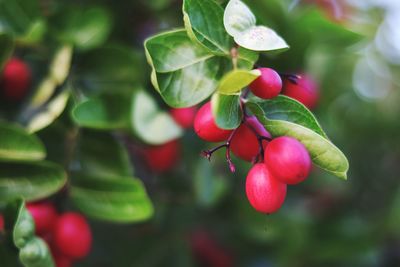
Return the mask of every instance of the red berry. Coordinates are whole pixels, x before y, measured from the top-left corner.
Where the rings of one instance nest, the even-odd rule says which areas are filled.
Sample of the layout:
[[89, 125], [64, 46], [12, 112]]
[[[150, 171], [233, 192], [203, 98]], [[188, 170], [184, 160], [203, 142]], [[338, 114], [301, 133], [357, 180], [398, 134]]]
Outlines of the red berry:
[[268, 68], [258, 68], [260, 69], [257, 69], [261, 71], [261, 75], [249, 85], [249, 87], [252, 93], [257, 96], [264, 99], [270, 99], [275, 97], [278, 96], [282, 89], [282, 81], [280, 76], [275, 70]]
[[179, 124], [181, 127], [186, 129], [192, 127], [195, 115], [196, 115], [196, 107], [191, 107], [187, 108], [174, 108], [170, 110], [171, 115], [177, 124]]
[[6, 64], [3, 71], [2, 76], [2, 83], [5, 97], [10, 100], [15, 101], [21, 100], [24, 97], [31, 82], [31, 71], [28, 65], [24, 62], [16, 58], [11, 58]]
[[269, 170], [266, 165], [262, 163], [258, 163], [253, 166], [249, 172], [246, 179], [246, 194], [249, 201], [252, 206], [258, 211], [264, 213], [272, 213], [278, 210], [282, 205], [285, 199], [287, 186], [283, 183], [276, 179]]
[[[256, 135], [252, 129], [257, 132], [258, 135], [267, 137], [271, 138], [270, 134], [265, 128], [257, 119], [254, 115], [250, 117], [246, 118], [246, 122], [241, 125], [237, 130], [232, 139], [231, 144], [231, 149], [234, 154], [240, 158], [247, 161], [252, 161], [256, 157], [259, 152], [259, 143]], [[265, 147], [267, 143], [266, 141], [263, 141], [263, 146]]]
[[57, 250], [64, 255], [69, 257], [73, 259], [79, 259], [87, 256], [90, 251], [92, 243], [92, 235], [90, 227], [86, 219], [81, 215], [77, 213], [72, 212], [68, 212], [60, 216], [55, 226], [54, 231], [54, 244]]
[[179, 158], [180, 154], [180, 145], [177, 139], [169, 142], [162, 145], [154, 146], [149, 146], [144, 149], [144, 157], [146, 162], [150, 169], [156, 172], [164, 172], [169, 170], [173, 168], [177, 162]]
[[43, 234], [51, 231], [55, 224], [58, 216], [57, 212], [55, 208], [52, 203], [48, 202], [40, 202], [36, 203], [31, 203], [27, 204], [27, 208], [34, 220], [35, 224], [36, 233], [39, 234]]
[[273, 175], [282, 182], [289, 184], [296, 184], [305, 180], [309, 175], [312, 165], [310, 156], [304, 145], [295, 139], [290, 137], [280, 137], [271, 141], [266, 148], [264, 158], [266, 164]]
[[212, 112], [211, 108], [211, 104], [212, 103], [208, 102], [202, 106], [197, 113], [195, 117], [194, 124], [194, 128], [197, 135], [204, 140], [210, 142], [220, 142], [228, 139], [230, 134], [231, 134], [232, 130], [227, 130], [219, 128], [216, 124]]
[[0, 232], [3, 231], [4, 231], [4, 219], [3, 215], [0, 214]]
[[298, 79], [296, 79], [297, 84], [287, 79], [284, 81], [283, 88], [283, 94], [297, 100], [303, 104], [309, 109], [313, 109], [317, 104], [319, 97], [318, 87], [314, 80], [308, 75], [300, 74]]

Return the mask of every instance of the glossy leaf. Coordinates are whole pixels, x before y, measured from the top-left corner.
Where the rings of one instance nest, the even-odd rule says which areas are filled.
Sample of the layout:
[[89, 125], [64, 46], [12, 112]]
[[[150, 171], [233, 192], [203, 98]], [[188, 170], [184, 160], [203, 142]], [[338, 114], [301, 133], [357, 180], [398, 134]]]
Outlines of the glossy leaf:
[[98, 7], [92, 7], [87, 9], [75, 8], [64, 12], [66, 16], [63, 18], [62, 25], [58, 31], [62, 42], [74, 44], [77, 48], [84, 49], [88, 49], [96, 47], [105, 42], [111, 30], [111, 19], [108, 13], [105, 9]]
[[235, 94], [239, 91], [240, 91], [261, 75], [260, 71], [256, 69], [257, 70], [246, 71], [248, 70], [235, 69], [223, 76], [218, 87], [218, 93], [228, 95]]
[[232, 46], [232, 41], [230, 36], [225, 31], [223, 21], [223, 8], [213, 0], [184, 0], [183, 9], [185, 27], [190, 37], [209, 50], [213, 53], [228, 55]]
[[91, 50], [88, 52], [80, 56], [75, 73], [79, 87], [83, 90], [86, 95], [97, 95], [106, 92], [124, 92], [131, 91], [137, 84], [143, 84], [144, 68], [137, 68], [145, 63], [144, 59], [130, 47], [112, 45]]
[[152, 68], [152, 81], [153, 85], [160, 94], [167, 104], [173, 107], [186, 107], [193, 106], [201, 102], [212, 94], [217, 88], [219, 79], [230, 62], [227, 58], [217, 57], [209, 53], [203, 48], [193, 43], [189, 38], [185, 30], [177, 30], [159, 34], [146, 40], [145, 45], [147, 59]]
[[110, 95], [103, 95], [85, 101], [75, 106], [72, 112], [72, 118], [79, 126], [84, 127], [102, 130], [119, 129], [125, 129], [129, 128], [130, 99], [124, 95], [114, 94]]
[[56, 120], [59, 117], [66, 107], [70, 94], [68, 90], [66, 90], [58, 95], [45, 106], [43, 111], [36, 114], [30, 120], [26, 128], [28, 132], [33, 133], [38, 131], [46, 127]]
[[102, 132], [85, 130], [81, 135], [80, 139], [79, 156], [82, 169], [85, 173], [98, 176], [133, 176], [133, 171], [128, 154], [125, 147], [120, 144], [111, 134]]
[[4, 33], [0, 33], [0, 71], [3, 69], [4, 65], [9, 58], [11, 57], [13, 50], [14, 45], [12, 36], [8, 34]]
[[216, 93], [213, 96], [211, 101], [212, 105], [212, 109], [214, 116], [216, 124], [221, 128], [226, 129], [233, 129], [237, 128], [240, 124], [242, 119], [242, 111], [240, 105], [240, 95], [224, 95]]
[[77, 208], [87, 215], [94, 218], [104, 220], [124, 223], [137, 222], [149, 219], [153, 213], [153, 207], [141, 181], [136, 179], [124, 177], [118, 178], [114, 177], [108, 178], [104, 178], [94, 177], [82, 174], [75, 174], [72, 179], [71, 196], [73, 202]]
[[60, 166], [50, 162], [42, 161], [37, 163], [0, 163], [0, 203], [4, 203], [17, 197], [23, 197], [28, 201], [38, 200], [49, 196], [60, 190], [66, 182], [66, 175], [64, 171]]
[[249, 102], [247, 105], [260, 121], [273, 136], [290, 136], [295, 138], [304, 144], [309, 152], [314, 163], [321, 168], [335, 175], [340, 178], [347, 179], [347, 173], [349, 166], [348, 160], [345, 156], [326, 136], [313, 115], [301, 104], [295, 100], [284, 96], [280, 96], [272, 100], [257, 102]]
[[8, 124], [0, 123], [0, 160], [27, 161], [31, 161], [40, 160], [44, 158], [46, 154], [44, 147], [40, 140], [34, 135], [27, 133], [24, 129]]
[[5, 225], [6, 231], [16, 247], [19, 249], [19, 257], [22, 264], [26, 267], [51, 267], [55, 266], [53, 262], [49, 248], [43, 240], [35, 236], [35, 225], [32, 217], [26, 208], [23, 199], [17, 197], [17, 199], [10, 201], [7, 206], [5, 212]]
[[244, 48], [256, 51], [265, 51], [280, 50], [289, 48], [285, 41], [273, 30], [265, 26], [256, 26], [256, 18], [249, 8], [240, 0], [230, 0], [226, 8], [224, 14], [224, 25], [226, 30], [234, 39], [237, 44]]
[[131, 119], [132, 127], [134, 132], [140, 139], [149, 144], [163, 144], [169, 141], [179, 138], [183, 133], [182, 129], [176, 123], [170, 115], [166, 112], [159, 110], [154, 100], [144, 91], [139, 91], [134, 94], [132, 102]]

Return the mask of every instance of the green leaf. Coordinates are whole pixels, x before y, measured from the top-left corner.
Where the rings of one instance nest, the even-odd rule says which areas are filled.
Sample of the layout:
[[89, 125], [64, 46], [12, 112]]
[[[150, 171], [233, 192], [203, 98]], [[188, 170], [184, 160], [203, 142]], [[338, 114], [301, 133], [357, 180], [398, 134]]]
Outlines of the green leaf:
[[130, 162], [129, 156], [126, 150], [111, 134], [102, 132], [84, 130], [80, 137], [80, 144], [79, 149], [80, 163], [82, 168], [85, 173], [90, 173], [91, 175], [102, 176], [133, 176], [133, 169]]
[[222, 175], [217, 175], [213, 169], [207, 161], [200, 160], [194, 175], [194, 189], [196, 200], [198, 204], [204, 207], [210, 207], [216, 204], [224, 195], [227, 192], [228, 186], [227, 182]]
[[280, 50], [289, 48], [285, 41], [273, 30], [265, 26], [256, 26], [256, 18], [249, 8], [241, 0], [230, 0], [226, 8], [224, 14], [224, 25], [226, 30], [234, 39], [237, 44], [247, 49], [257, 51], [263, 51]]
[[243, 88], [247, 86], [253, 81], [261, 75], [261, 72], [257, 69], [249, 71], [245, 70], [237, 69], [231, 71], [224, 75], [219, 84], [218, 88], [218, 92], [221, 94], [229, 95], [233, 94], [237, 94], [237, 92], [242, 90]]
[[141, 54], [135, 52], [132, 48], [118, 45], [113, 45], [95, 49], [80, 56], [75, 73], [79, 86], [83, 90], [86, 95], [97, 95], [101, 93], [113, 91], [114, 92], [130, 92], [135, 86], [144, 82], [144, 68], [138, 68], [146, 62], [141, 59]]
[[11, 56], [13, 51], [14, 45], [13, 39], [11, 35], [4, 33], [0, 33], [0, 72], [1, 72], [4, 66], [4, 65]]
[[218, 81], [227, 67], [232, 65], [227, 58], [217, 57], [191, 41], [184, 30], [175, 30], [157, 35], [146, 40], [145, 45], [147, 59], [152, 68], [152, 82], [154, 86], [168, 105], [175, 107], [187, 107], [195, 105], [201, 102], [211, 95], [216, 89], [218, 85]]
[[310, 111], [297, 101], [285, 96], [278, 96], [277, 98], [265, 101], [252, 101], [246, 104], [263, 124], [270, 133], [274, 136], [290, 136], [295, 138], [304, 144], [309, 152], [314, 163], [321, 168], [335, 175], [340, 178], [347, 179], [347, 173], [349, 166], [348, 160], [342, 152], [328, 139], [315, 118]]
[[39, 139], [34, 135], [28, 133], [23, 129], [19, 127], [8, 124], [0, 123], [0, 160], [27, 161], [34, 161], [43, 159], [46, 155], [45, 149], [43, 145]]
[[0, 26], [2, 30], [12, 33], [16, 39], [27, 42], [31, 41], [32, 42], [40, 41], [45, 29], [38, 29], [38, 23], [44, 23], [41, 17], [41, 13], [38, 1], [24, 0], [0, 0]]
[[43, 111], [36, 114], [32, 117], [26, 127], [29, 133], [33, 133], [43, 129], [48, 126], [58, 118], [62, 113], [66, 107], [70, 95], [69, 90], [65, 90], [65, 91], [61, 93], [48, 103], [45, 106]]
[[66, 14], [63, 18], [61, 27], [57, 30], [60, 40], [63, 42], [72, 44], [81, 49], [91, 49], [104, 43], [108, 37], [111, 30], [111, 26], [112, 22], [107, 10], [99, 7], [93, 7], [86, 9], [77, 7], [63, 12]]
[[31, 23], [29, 29], [27, 30], [23, 36], [17, 38], [16, 41], [17, 43], [26, 45], [33, 44], [40, 42], [43, 38], [47, 30], [47, 25], [46, 21], [40, 18], [38, 19], [37, 19]]
[[154, 100], [144, 91], [139, 91], [134, 94], [132, 102], [131, 119], [131, 123], [134, 133], [142, 140], [147, 143], [156, 145], [159, 144], [163, 144], [169, 141], [179, 138], [183, 133], [182, 129], [178, 126], [170, 115], [166, 112], [159, 110]]
[[84, 127], [102, 130], [123, 129], [129, 128], [130, 98], [124, 95], [116, 94], [112, 94], [108, 95], [103, 95], [85, 101], [76, 105], [72, 111], [72, 118], [79, 126]]
[[238, 68], [242, 69], [251, 70], [253, 69], [256, 62], [258, 61], [259, 57], [259, 53], [255, 51], [249, 50], [242, 47], [239, 47], [238, 52]]
[[243, 116], [242, 111], [240, 107], [240, 95], [224, 95], [215, 93], [212, 98], [211, 102], [212, 106], [212, 110], [214, 115], [215, 121], [218, 126], [223, 129], [233, 129], [237, 128], [240, 124]]
[[232, 45], [232, 41], [230, 37], [225, 31], [223, 21], [223, 8], [213, 0], [184, 0], [183, 9], [185, 27], [191, 39], [197, 42], [215, 54], [229, 55]]
[[105, 178], [94, 177], [83, 174], [77, 174], [73, 176], [71, 190], [71, 197], [73, 202], [77, 208], [87, 215], [94, 218], [108, 221], [124, 223], [137, 222], [149, 219], [153, 214], [153, 207], [141, 181], [137, 179], [124, 177], [118, 178], [115, 177]]
[[12, 201], [7, 205], [5, 212], [5, 221], [6, 231], [10, 236], [14, 244], [19, 250], [19, 258], [24, 267], [51, 267], [55, 266], [49, 249], [45, 242], [40, 238], [34, 236], [35, 228], [34, 222], [32, 217], [26, 208], [23, 199], [19, 198]]
[[59, 165], [49, 162], [44, 161], [36, 163], [0, 163], [0, 203], [4, 203], [17, 197], [24, 197], [27, 201], [31, 201], [45, 198], [59, 191], [64, 185], [66, 181], [66, 175], [63, 169]]
[[[39, 85], [35, 92], [34, 96], [32, 98], [29, 108], [30, 110], [39, 108], [47, 102], [51, 97], [59, 86], [63, 84], [67, 78], [70, 70], [73, 52], [72, 47], [68, 45], [64, 45], [58, 49], [55, 53], [49, 68], [48, 74]], [[53, 107], [55, 109], [59, 109], [61, 108]]]

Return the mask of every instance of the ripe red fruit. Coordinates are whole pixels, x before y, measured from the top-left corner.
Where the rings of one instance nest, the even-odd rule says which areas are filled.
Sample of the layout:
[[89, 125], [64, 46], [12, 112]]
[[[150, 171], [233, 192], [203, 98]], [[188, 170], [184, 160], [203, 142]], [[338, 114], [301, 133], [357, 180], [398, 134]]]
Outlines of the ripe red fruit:
[[316, 83], [309, 75], [301, 74], [297, 80], [296, 78], [297, 84], [296, 84], [291, 81], [287, 79], [284, 81], [283, 88], [283, 94], [297, 100], [303, 104], [309, 109], [313, 109], [317, 104], [319, 97], [318, 87]]
[[179, 124], [181, 127], [186, 129], [192, 127], [195, 115], [196, 115], [196, 107], [189, 107], [187, 108], [174, 108], [170, 110], [170, 113], [173, 118], [177, 124]]
[[[240, 158], [247, 161], [252, 161], [256, 157], [259, 152], [259, 143], [256, 134], [248, 127], [252, 127], [259, 135], [271, 138], [270, 134], [265, 128], [257, 119], [254, 115], [250, 117], [246, 118], [246, 122], [241, 125], [237, 130], [232, 139], [231, 144], [231, 149], [234, 154]], [[264, 148], [267, 143], [264, 139], [263, 144]]]
[[3, 215], [0, 214], [0, 232], [3, 231], [4, 231], [4, 219]]
[[231, 134], [232, 130], [219, 129], [215, 122], [212, 112], [211, 108], [211, 104], [212, 103], [208, 102], [202, 106], [197, 113], [195, 117], [194, 124], [194, 128], [197, 135], [204, 140], [210, 142], [220, 142], [228, 139], [230, 134]]
[[164, 172], [169, 170], [173, 168], [177, 162], [179, 158], [180, 154], [180, 145], [177, 139], [169, 142], [162, 145], [154, 146], [149, 146], [145, 148], [143, 152], [145, 160], [150, 169], [156, 172]]
[[265, 164], [259, 163], [253, 166], [249, 172], [246, 179], [246, 194], [249, 201], [252, 206], [258, 211], [264, 213], [272, 213], [278, 210], [282, 205], [285, 199], [286, 195], [287, 186], [274, 177]]
[[52, 231], [53, 228], [56, 222], [58, 215], [56, 210], [52, 203], [48, 202], [39, 202], [37, 203], [31, 203], [27, 204], [27, 208], [34, 220], [35, 224], [36, 233], [39, 234], [44, 234], [48, 232]]
[[310, 156], [304, 145], [295, 139], [290, 137], [280, 137], [271, 141], [266, 148], [264, 158], [266, 164], [273, 175], [282, 182], [289, 184], [296, 184], [305, 180], [309, 175], [312, 165]]
[[21, 100], [24, 97], [31, 82], [31, 71], [28, 65], [24, 62], [16, 58], [13, 58], [8, 61], [4, 67], [1, 79], [3, 88], [3, 92], [5, 96], [8, 100], [15, 101]]
[[249, 87], [252, 93], [257, 96], [264, 99], [270, 99], [275, 97], [278, 96], [282, 89], [282, 81], [280, 76], [275, 70], [268, 68], [258, 68], [260, 69], [257, 69], [261, 71], [261, 75], [249, 85]]
[[61, 253], [73, 259], [79, 259], [87, 256], [90, 251], [92, 243], [92, 235], [90, 227], [86, 219], [81, 215], [77, 213], [73, 212], [67, 212], [60, 216], [55, 226], [54, 231], [54, 245], [57, 250]]

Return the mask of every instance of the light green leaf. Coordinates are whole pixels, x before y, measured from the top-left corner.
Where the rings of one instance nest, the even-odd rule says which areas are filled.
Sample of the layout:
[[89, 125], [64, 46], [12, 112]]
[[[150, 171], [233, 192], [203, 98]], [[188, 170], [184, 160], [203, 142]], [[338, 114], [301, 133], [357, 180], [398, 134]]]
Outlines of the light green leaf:
[[290, 48], [283, 39], [273, 30], [265, 26], [256, 26], [256, 18], [249, 8], [240, 0], [230, 0], [226, 8], [224, 14], [224, 25], [226, 30], [234, 39], [237, 44], [247, 49], [257, 51], [267, 51], [287, 49]]
[[261, 72], [257, 69], [249, 71], [245, 70], [237, 69], [231, 71], [224, 75], [219, 84], [218, 88], [218, 92], [221, 94], [229, 95], [234, 94], [236, 94], [251, 83], [253, 81], [261, 75]]
[[131, 119], [131, 123], [134, 133], [143, 141], [150, 144], [163, 144], [169, 141], [179, 138], [183, 133], [182, 129], [177, 125], [170, 115], [166, 112], [159, 110], [154, 100], [144, 91], [139, 91], [134, 94], [132, 102]]
[[314, 163], [321, 168], [335, 175], [340, 178], [347, 179], [347, 173], [349, 166], [348, 160], [345, 156], [327, 137], [310, 111], [297, 101], [285, 96], [280, 96], [271, 100], [251, 102], [247, 103], [247, 105], [263, 124], [270, 133], [274, 136], [290, 136], [295, 138], [304, 144], [309, 152]]
[[237, 128], [240, 124], [242, 119], [242, 111], [240, 105], [240, 95], [224, 95], [216, 93], [213, 96], [211, 101], [213, 114], [215, 119], [216, 124], [223, 129], [233, 129]]
[[79, 126], [84, 127], [102, 130], [121, 129], [125, 129], [129, 128], [130, 114], [130, 98], [124, 95], [114, 94], [103, 95], [85, 101], [75, 106], [72, 112], [72, 118]]
[[211, 95], [216, 89], [220, 78], [227, 68], [231, 67], [231, 63], [228, 58], [220, 57], [210, 54], [203, 48], [193, 43], [189, 38], [185, 30], [176, 30], [157, 35], [146, 40], [145, 45], [147, 59], [153, 70], [152, 75], [152, 82], [154, 86], [168, 105], [179, 108], [193, 106], [201, 102]]
[[48, 126], [53, 122], [61, 115], [65, 108], [67, 104], [70, 95], [68, 90], [61, 93], [48, 103], [44, 108], [44, 110], [34, 115], [30, 120], [26, 128], [28, 132], [33, 133], [38, 131]]
[[81, 49], [91, 49], [104, 43], [107, 39], [111, 29], [112, 22], [107, 10], [99, 7], [92, 7], [87, 9], [75, 8], [65, 11], [66, 14], [62, 21], [63, 25], [57, 31], [60, 35], [60, 40], [66, 43], [70, 43]]
[[6, 163], [0, 162], [0, 203], [4, 203], [17, 197], [24, 197], [27, 201], [31, 201], [45, 198], [59, 191], [64, 185], [66, 181], [66, 175], [63, 169], [59, 165], [49, 162], [43, 161], [36, 163]]
[[223, 16], [223, 8], [213, 0], [184, 0], [183, 9], [185, 27], [191, 39], [199, 43], [213, 53], [223, 55], [229, 55], [232, 45], [232, 41], [229, 35], [224, 31]]
[[153, 214], [153, 207], [149, 198], [141, 181], [137, 179], [124, 177], [120, 178], [113, 177], [109, 178], [104, 178], [94, 177], [82, 174], [77, 174], [72, 177], [71, 198], [76, 207], [89, 216], [94, 218], [108, 221], [124, 223], [139, 222], [149, 219]]
[[34, 161], [43, 159], [46, 155], [45, 149], [43, 145], [39, 139], [34, 135], [28, 133], [23, 129], [12, 125], [1, 123], [0, 126], [0, 160], [27, 161]]
[[45, 34], [47, 30], [47, 25], [46, 21], [40, 18], [38, 18], [30, 24], [30, 26], [23, 36], [18, 37], [16, 40], [17, 43], [24, 44], [34, 44], [40, 42]]
[[254, 69], [254, 66], [257, 61], [258, 61], [259, 57], [259, 53], [255, 51], [249, 50], [242, 47], [239, 47], [238, 52], [238, 68], [243, 69], [250, 70]]
[[23, 199], [19, 198], [9, 202], [5, 211], [5, 226], [7, 234], [14, 244], [19, 250], [19, 258], [24, 267], [51, 267], [55, 266], [51, 256], [50, 250], [46, 244], [42, 239], [35, 236], [35, 225], [32, 217], [26, 208]]
[[13, 51], [14, 45], [13, 39], [11, 35], [5, 33], [1, 33], [0, 31], [0, 72], [1, 72], [4, 66], [4, 65], [11, 56]]
[[85, 130], [80, 136], [79, 149], [79, 153], [80, 163], [83, 171], [92, 175], [101, 176], [133, 176], [133, 169], [130, 162], [130, 159], [125, 147], [123, 146], [109, 133]]

